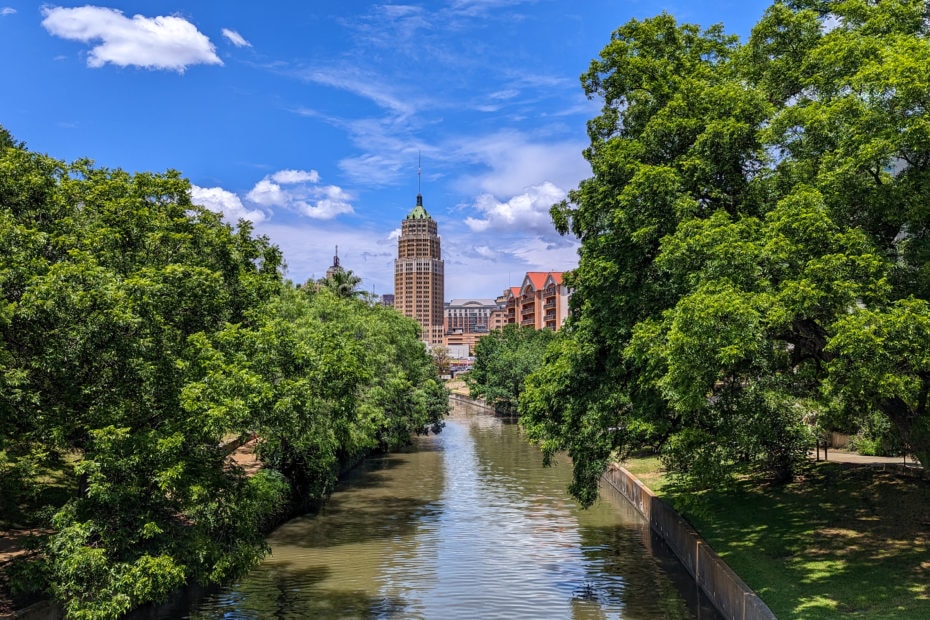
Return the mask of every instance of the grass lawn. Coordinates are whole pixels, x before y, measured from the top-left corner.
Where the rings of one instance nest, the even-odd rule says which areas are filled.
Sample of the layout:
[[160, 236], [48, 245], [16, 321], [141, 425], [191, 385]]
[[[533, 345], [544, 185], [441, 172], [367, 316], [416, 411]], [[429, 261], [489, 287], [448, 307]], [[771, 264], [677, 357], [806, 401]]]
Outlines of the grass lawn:
[[871, 466], [813, 462], [803, 477], [788, 485], [772, 486], [753, 478], [741, 480], [728, 490], [697, 493], [684, 493], [666, 481], [655, 457], [625, 461], [624, 466], [679, 510], [726, 561], [766, 602], [778, 618], [930, 618], [930, 482]]

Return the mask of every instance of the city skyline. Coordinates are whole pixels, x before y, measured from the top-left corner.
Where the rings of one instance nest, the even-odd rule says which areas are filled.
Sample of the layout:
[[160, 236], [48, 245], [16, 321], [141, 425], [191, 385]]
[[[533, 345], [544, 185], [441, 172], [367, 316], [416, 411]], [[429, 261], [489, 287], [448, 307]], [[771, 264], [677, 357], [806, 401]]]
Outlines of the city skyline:
[[577, 241], [555, 233], [547, 211], [591, 172], [581, 153], [588, 144], [585, 122], [598, 113], [599, 102], [586, 100], [578, 79], [621, 24], [668, 11], [680, 21], [708, 26], [722, 21], [727, 31], [745, 37], [769, 2], [634, 2], [550, 0], [451, 0], [398, 4], [277, 2], [272, 5], [125, 0], [78, 6], [0, 0], [0, 49], [7, 61], [0, 64], [0, 123], [29, 148], [68, 161], [87, 156], [102, 167], [157, 172], [175, 168], [192, 181], [195, 201], [222, 212], [231, 222], [242, 216], [283, 250], [288, 278], [296, 282], [323, 277], [337, 244], [343, 265], [362, 278], [362, 287], [377, 294], [391, 293], [399, 221], [413, 208], [418, 191], [442, 233], [448, 298], [495, 297], [529, 271], [565, 271], [577, 265]]

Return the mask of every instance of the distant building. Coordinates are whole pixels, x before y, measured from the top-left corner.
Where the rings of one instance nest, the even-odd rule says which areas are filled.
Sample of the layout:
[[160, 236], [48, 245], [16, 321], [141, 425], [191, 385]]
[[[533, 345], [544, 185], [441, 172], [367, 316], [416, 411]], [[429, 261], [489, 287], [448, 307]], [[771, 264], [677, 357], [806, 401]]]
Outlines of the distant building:
[[504, 291], [503, 299], [504, 313], [504, 319], [506, 324], [512, 324], [517, 323], [518, 309], [520, 297], [520, 287], [510, 287]]
[[495, 299], [454, 299], [445, 305], [445, 337], [446, 345], [451, 348], [456, 345], [464, 345], [468, 347], [469, 355], [473, 353], [474, 347], [478, 340], [494, 328], [492, 324], [496, 322], [500, 327], [503, 310]]
[[563, 283], [562, 272], [549, 272], [544, 283], [543, 300], [543, 317], [544, 327], [556, 331], [561, 328], [569, 313], [569, 306], [570, 290]]
[[461, 361], [469, 358], [472, 354], [471, 348], [466, 344], [455, 344], [447, 346], [448, 353], [448, 357], [453, 360], [456, 360], [456, 370], [463, 370]]
[[382, 294], [380, 302], [382, 306], [386, 306], [393, 307], [395, 304], [395, 294]]
[[550, 329], [554, 331], [559, 330], [569, 314], [569, 300], [571, 292], [562, 282], [562, 272], [527, 272], [521, 286], [507, 289], [502, 297], [506, 322], [518, 324], [536, 329]]
[[506, 316], [506, 311], [503, 302], [499, 301], [497, 309], [492, 312], [489, 318], [489, 331], [502, 328], [503, 326], [507, 324]]
[[398, 240], [398, 257], [395, 261], [394, 307], [404, 315], [416, 319], [423, 328], [423, 339], [429, 346], [444, 345], [444, 265], [441, 255], [440, 241], [436, 222], [429, 215], [423, 206], [422, 194], [418, 194], [416, 206], [401, 223], [401, 235]]
[[335, 253], [333, 259], [333, 264], [327, 269], [326, 274], [326, 278], [328, 279], [332, 278], [335, 273], [344, 271], [340, 263], [340, 260], [338, 256], [338, 244], [335, 248]]

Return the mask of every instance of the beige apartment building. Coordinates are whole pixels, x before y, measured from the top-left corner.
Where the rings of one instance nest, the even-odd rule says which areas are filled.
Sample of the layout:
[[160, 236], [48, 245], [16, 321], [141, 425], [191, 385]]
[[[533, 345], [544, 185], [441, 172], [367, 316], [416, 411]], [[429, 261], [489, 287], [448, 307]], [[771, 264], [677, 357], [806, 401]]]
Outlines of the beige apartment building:
[[527, 272], [521, 286], [506, 289], [503, 296], [504, 313], [507, 323], [514, 323], [537, 329], [550, 329], [554, 331], [560, 329], [568, 315], [570, 291], [562, 282], [562, 272]]
[[402, 222], [398, 245], [398, 256], [395, 262], [394, 307], [401, 313], [418, 321], [423, 328], [422, 339], [430, 346], [444, 345], [444, 268], [437, 225], [424, 208], [422, 195], [418, 193], [416, 205]]

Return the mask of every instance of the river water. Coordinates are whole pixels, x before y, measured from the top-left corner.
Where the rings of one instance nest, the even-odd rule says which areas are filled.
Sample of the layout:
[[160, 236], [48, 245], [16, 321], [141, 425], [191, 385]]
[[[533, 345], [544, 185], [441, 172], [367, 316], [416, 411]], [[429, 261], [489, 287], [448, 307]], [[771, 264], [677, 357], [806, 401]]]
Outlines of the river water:
[[159, 617], [208, 619], [321, 618], [483, 618], [712, 618], [716, 615], [697, 596], [693, 585], [663, 547], [650, 538], [647, 525], [626, 501], [606, 496], [588, 510], [581, 510], [565, 493], [571, 476], [571, 465], [563, 459], [544, 469], [540, 452], [523, 439], [517, 426], [486, 415], [453, 415], [441, 434], [418, 438], [410, 451], [369, 460], [346, 479], [319, 515], [296, 518], [277, 529], [267, 538], [273, 553], [244, 578], [219, 591], [200, 593], [158, 613]]

